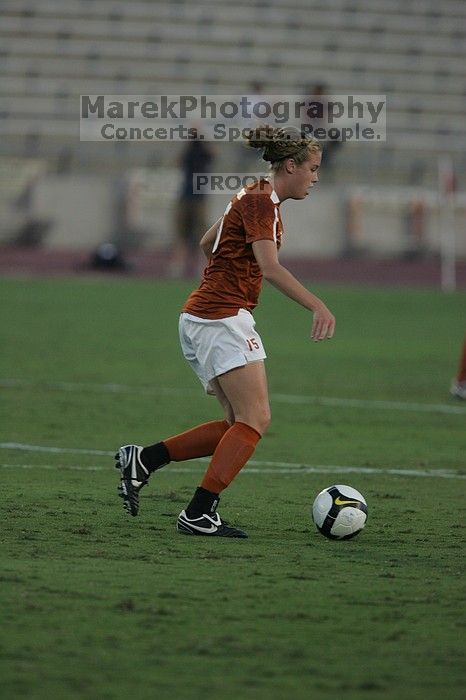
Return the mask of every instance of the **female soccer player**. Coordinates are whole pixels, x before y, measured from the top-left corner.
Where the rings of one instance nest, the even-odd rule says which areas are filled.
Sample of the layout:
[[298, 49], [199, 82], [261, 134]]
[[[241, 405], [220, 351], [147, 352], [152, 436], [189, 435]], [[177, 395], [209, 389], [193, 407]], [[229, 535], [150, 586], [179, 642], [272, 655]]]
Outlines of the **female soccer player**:
[[269, 426], [270, 412], [264, 359], [266, 355], [251, 312], [257, 304], [263, 278], [313, 314], [311, 337], [316, 342], [333, 336], [336, 320], [324, 303], [304, 287], [278, 260], [283, 230], [279, 207], [286, 199], [303, 200], [318, 181], [318, 171], [321, 161], [321, 147], [318, 141], [268, 126], [260, 126], [250, 132], [248, 145], [262, 151], [262, 158], [271, 164], [271, 175], [243, 189], [233, 197], [221, 219], [205, 233], [200, 244], [208, 262], [201, 284], [188, 298], [183, 308], [179, 323], [180, 339], [183, 353], [208, 393], [214, 393], [224, 410], [224, 420], [211, 421], [147, 447], [127, 445], [121, 447], [115, 457], [121, 474], [120, 493], [126, 510], [134, 517], [139, 511], [139, 490], [146, 485], [151, 473], [171, 462], [212, 456], [206, 472], [190, 503], [179, 515], [176, 528], [184, 534], [227, 537], [247, 537], [246, 532], [223, 523], [217, 511], [219, 495], [232, 481], [252, 455], [258, 442]]

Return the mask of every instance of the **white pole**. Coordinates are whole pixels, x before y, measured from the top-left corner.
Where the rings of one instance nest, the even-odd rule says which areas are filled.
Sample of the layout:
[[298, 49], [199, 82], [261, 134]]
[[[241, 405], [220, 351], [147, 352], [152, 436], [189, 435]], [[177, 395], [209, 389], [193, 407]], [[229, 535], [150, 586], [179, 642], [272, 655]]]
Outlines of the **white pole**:
[[440, 237], [441, 273], [441, 287], [443, 292], [451, 292], [456, 290], [456, 261], [455, 238], [455, 209], [454, 205], [455, 189], [455, 184], [453, 164], [451, 156], [445, 155], [439, 158], [438, 168], [439, 172], [439, 215]]

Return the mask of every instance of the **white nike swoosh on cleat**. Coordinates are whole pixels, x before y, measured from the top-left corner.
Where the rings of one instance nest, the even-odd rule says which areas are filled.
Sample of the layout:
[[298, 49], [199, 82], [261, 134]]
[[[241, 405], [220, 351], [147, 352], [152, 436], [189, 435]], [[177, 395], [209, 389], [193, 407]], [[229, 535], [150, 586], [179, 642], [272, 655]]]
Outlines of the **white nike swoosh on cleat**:
[[200, 532], [204, 533], [209, 534], [213, 533], [218, 529], [216, 525], [212, 524], [211, 524], [209, 528], [198, 526], [188, 521], [180, 520], [180, 522], [184, 525], [186, 525]]

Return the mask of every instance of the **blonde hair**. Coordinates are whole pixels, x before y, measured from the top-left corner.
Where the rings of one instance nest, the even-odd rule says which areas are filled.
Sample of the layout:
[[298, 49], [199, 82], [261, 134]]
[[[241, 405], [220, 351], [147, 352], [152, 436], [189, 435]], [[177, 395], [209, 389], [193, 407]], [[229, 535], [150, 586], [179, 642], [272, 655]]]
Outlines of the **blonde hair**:
[[322, 152], [322, 147], [320, 143], [317, 139], [305, 136], [297, 129], [293, 127], [279, 128], [274, 128], [270, 125], [266, 124], [262, 124], [250, 130], [246, 138], [248, 146], [257, 149], [262, 149], [262, 159], [270, 163], [272, 172], [277, 172], [281, 169], [284, 160], [288, 158], [293, 158], [297, 165], [300, 165], [308, 159], [310, 153]]

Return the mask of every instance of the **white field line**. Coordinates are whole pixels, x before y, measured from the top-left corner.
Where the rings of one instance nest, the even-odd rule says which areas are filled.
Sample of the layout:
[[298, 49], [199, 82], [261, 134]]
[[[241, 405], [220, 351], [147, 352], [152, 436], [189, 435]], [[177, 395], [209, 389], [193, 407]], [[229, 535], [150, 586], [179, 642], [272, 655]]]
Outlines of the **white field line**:
[[446, 404], [429, 404], [391, 401], [342, 398], [287, 395], [285, 394], [272, 394], [270, 399], [280, 402], [293, 404], [311, 404], [327, 406], [354, 408], [388, 410], [434, 413], [457, 414], [461, 414], [466, 415], [466, 406], [457, 406]]
[[[312, 473], [347, 474], [351, 473], [362, 474], [378, 474], [413, 477], [435, 477], [453, 479], [466, 479], [466, 474], [454, 470], [436, 469], [419, 470], [415, 469], [401, 469], [340, 465], [318, 465], [258, 460], [251, 460], [241, 473], [258, 473], [299, 475]], [[0, 443], [0, 449], [26, 451], [38, 453], [61, 454], [77, 454], [109, 457], [114, 455], [114, 451], [109, 451], [90, 449], [49, 447], [9, 442], [11, 443]], [[108, 471], [109, 468], [102, 465], [81, 466], [75, 465], [39, 465], [0, 463], [0, 467], [9, 468], [19, 467], [25, 469], [65, 469], [81, 471]], [[183, 467], [169, 466], [168, 470], [177, 473], [199, 473], [204, 470], [190, 467]], [[203, 458], [195, 461], [208, 462], [209, 458]]]
[[[313, 395], [299, 395], [272, 393], [270, 397], [272, 403], [282, 403], [294, 405], [303, 404], [322, 406], [376, 410], [389, 410], [415, 412], [453, 414], [466, 415], [466, 406], [447, 404], [435, 404], [349, 398], [312, 396]], [[170, 388], [166, 387], [136, 386], [113, 383], [101, 384], [95, 383], [61, 382], [36, 382], [19, 379], [5, 379], [0, 379], [0, 388], [32, 387], [62, 391], [77, 392], [110, 393], [188, 397], [200, 394], [191, 389]]]

